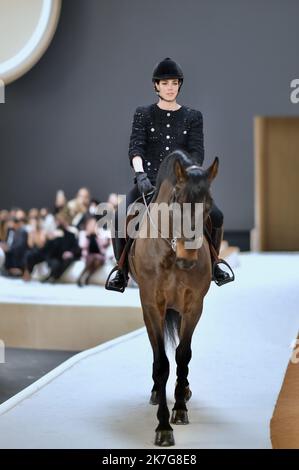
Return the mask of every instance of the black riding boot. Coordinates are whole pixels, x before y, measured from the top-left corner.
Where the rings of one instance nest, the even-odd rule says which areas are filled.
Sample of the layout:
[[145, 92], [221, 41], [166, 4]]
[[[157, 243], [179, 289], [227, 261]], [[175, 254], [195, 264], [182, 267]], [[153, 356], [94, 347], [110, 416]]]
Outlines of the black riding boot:
[[[212, 279], [215, 281], [217, 285], [221, 286], [221, 285], [231, 281], [234, 279], [230, 277], [229, 273], [221, 269], [219, 265], [217, 264], [213, 264], [213, 275]], [[213, 227], [212, 230], [211, 236], [212, 242], [216, 250], [218, 256], [219, 254], [220, 248], [223, 235], [223, 226], [221, 227]]]
[[[118, 269], [114, 278], [111, 281], [109, 278], [115, 268], [114, 267], [111, 273], [110, 273], [106, 282], [105, 287], [108, 290], [114, 290], [120, 292], [124, 292], [125, 289], [128, 283], [128, 267], [127, 256], [124, 263], [122, 269]], [[112, 238], [112, 241], [115, 257], [118, 263], [126, 243], [125, 238], [119, 237], [118, 231], [115, 231], [115, 237]]]

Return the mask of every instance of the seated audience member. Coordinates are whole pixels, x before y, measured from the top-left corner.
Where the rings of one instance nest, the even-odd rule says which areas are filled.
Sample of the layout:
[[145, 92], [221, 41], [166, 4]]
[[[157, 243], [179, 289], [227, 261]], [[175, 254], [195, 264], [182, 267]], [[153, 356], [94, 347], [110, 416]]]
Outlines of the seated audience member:
[[28, 233], [25, 227], [26, 223], [26, 215], [24, 211], [18, 209], [15, 213], [15, 217], [12, 218], [7, 235], [7, 239], [3, 245], [2, 243], [2, 248], [5, 253], [4, 271], [3, 274], [14, 277], [21, 276], [24, 270], [24, 262], [25, 254], [28, 248], [27, 239], [28, 241]]
[[5, 242], [7, 237], [7, 225], [9, 217], [9, 212], [6, 210], [4, 209], [0, 211], [0, 243], [3, 242]]
[[42, 227], [42, 222], [40, 218], [36, 216], [32, 216], [29, 218], [28, 231], [28, 249], [25, 254], [23, 281], [30, 281], [32, 272], [35, 265], [45, 260], [45, 254], [43, 250], [47, 240], [47, 236], [46, 232]]
[[92, 274], [104, 264], [106, 259], [105, 252], [110, 243], [109, 238], [103, 236], [103, 232], [100, 232], [97, 228], [97, 220], [96, 216], [89, 216], [85, 223], [85, 230], [80, 231], [79, 238], [79, 242], [82, 252], [82, 257], [85, 262], [85, 267], [77, 282], [78, 286], [82, 287], [84, 284], [88, 284]]
[[56, 224], [54, 215], [49, 212], [48, 208], [42, 207], [39, 212], [39, 217], [41, 225], [41, 228], [46, 232], [47, 236], [47, 238], [51, 238], [51, 233], [53, 233], [54, 232], [56, 228]]
[[97, 199], [93, 198], [94, 199], [91, 199], [89, 207], [89, 212], [92, 216], [93, 215], [97, 213], [97, 208], [100, 203]]
[[108, 203], [112, 204], [112, 205], [115, 211], [116, 210], [120, 201], [120, 197], [115, 193], [110, 193], [108, 197]]
[[78, 241], [76, 236], [71, 229], [70, 224], [70, 217], [66, 210], [64, 210], [57, 213], [55, 217], [57, 225], [57, 229], [54, 233], [54, 238], [47, 241], [43, 249], [45, 253], [47, 263], [50, 269], [50, 273], [42, 282], [49, 281], [53, 283], [58, 280], [70, 265], [76, 260], [80, 259], [81, 254], [81, 250], [78, 244]]
[[38, 217], [39, 215], [39, 209], [35, 208], [31, 208], [28, 212], [28, 221], [32, 218]]
[[55, 201], [54, 206], [54, 214], [55, 214], [62, 210], [66, 207], [67, 203], [67, 199], [63, 190], [59, 189], [56, 193]]
[[75, 199], [70, 200], [67, 204], [67, 208], [72, 218], [71, 224], [79, 230], [84, 230], [85, 219], [89, 216], [90, 195], [90, 191], [86, 188], [80, 188], [77, 194]]

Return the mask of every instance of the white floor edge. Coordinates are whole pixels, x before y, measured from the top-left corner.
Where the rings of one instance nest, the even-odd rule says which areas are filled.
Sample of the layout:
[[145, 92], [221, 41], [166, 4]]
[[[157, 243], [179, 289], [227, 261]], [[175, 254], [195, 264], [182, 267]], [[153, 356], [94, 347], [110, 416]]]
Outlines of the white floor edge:
[[[193, 357], [190, 364], [190, 382], [193, 394], [189, 407], [190, 426], [174, 427], [177, 448], [271, 448], [270, 433], [270, 421], [291, 353], [291, 343], [297, 336], [299, 327], [298, 300], [299, 273], [298, 268], [299, 254], [267, 254], [241, 254], [241, 265], [236, 271], [236, 282], [219, 288], [213, 284], [205, 302], [204, 313], [195, 333], [193, 343]], [[0, 448], [153, 448], [154, 430], [157, 424], [156, 408], [147, 404], [151, 387], [151, 351], [145, 329], [141, 329], [73, 357], [19, 394], [0, 406]], [[175, 377], [172, 357], [168, 393], [169, 406], [172, 407]]]

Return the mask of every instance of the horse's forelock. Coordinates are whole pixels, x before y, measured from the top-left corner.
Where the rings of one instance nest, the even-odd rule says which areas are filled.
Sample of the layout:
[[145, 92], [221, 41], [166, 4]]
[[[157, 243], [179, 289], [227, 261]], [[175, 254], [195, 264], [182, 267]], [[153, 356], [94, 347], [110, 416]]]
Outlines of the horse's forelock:
[[176, 162], [179, 162], [185, 170], [187, 174], [187, 178], [184, 190], [185, 195], [190, 202], [203, 200], [205, 195], [209, 192], [209, 187], [205, 172], [202, 167], [198, 166], [191, 158], [188, 153], [182, 150], [175, 150], [164, 159], [161, 164], [157, 175], [156, 184], [156, 190], [155, 195], [157, 196], [162, 183], [166, 178], [174, 188], [177, 182], [175, 167]]
[[161, 164], [157, 175], [156, 184], [157, 190], [160, 186], [164, 179], [168, 179], [174, 187], [176, 183], [175, 163], [178, 161], [185, 169], [190, 166], [194, 163], [190, 157], [185, 151], [181, 150], [175, 150], [165, 157]]
[[209, 184], [206, 175], [202, 169], [192, 169], [192, 171], [188, 173], [188, 178], [186, 182], [185, 186], [183, 190], [184, 195], [184, 199], [189, 202], [202, 202], [205, 198], [205, 197], [210, 195], [209, 190]]

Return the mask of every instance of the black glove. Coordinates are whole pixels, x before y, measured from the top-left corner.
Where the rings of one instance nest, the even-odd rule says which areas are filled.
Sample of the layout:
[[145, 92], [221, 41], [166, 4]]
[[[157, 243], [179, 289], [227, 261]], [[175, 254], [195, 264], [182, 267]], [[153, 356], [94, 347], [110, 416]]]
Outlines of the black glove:
[[150, 192], [155, 188], [150, 181], [148, 177], [146, 172], [136, 172], [134, 181], [137, 183], [138, 189], [141, 194], [143, 193], [146, 194]]

